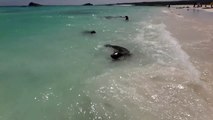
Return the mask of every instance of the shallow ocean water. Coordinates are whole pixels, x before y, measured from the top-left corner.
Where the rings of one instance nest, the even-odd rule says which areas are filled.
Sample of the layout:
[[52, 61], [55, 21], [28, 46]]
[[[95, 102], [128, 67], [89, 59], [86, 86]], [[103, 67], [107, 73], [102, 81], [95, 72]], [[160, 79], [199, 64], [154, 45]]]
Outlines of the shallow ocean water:
[[[208, 120], [212, 118], [207, 102], [194, 91], [190, 85], [205, 86], [199, 79], [200, 73], [189, 60], [189, 56], [183, 51], [177, 39], [173, 37], [170, 32], [166, 30], [166, 26], [160, 18], [163, 14], [161, 12], [163, 8], [147, 7], [137, 7], [101, 6], [91, 7], [69, 6], [64, 6], [60, 7], [40, 7], [36, 8], [20, 7], [4, 7], [0, 8], [0, 96], [0, 120], [36, 120], [40, 119], [45, 120], [146, 120]], [[115, 62], [111, 60], [110, 55], [112, 51], [104, 47], [105, 44], [111, 44], [123, 46], [129, 49], [133, 55], [125, 60]], [[111, 19], [105, 19], [104, 16], [124, 16], [128, 15], [130, 19], [128, 22], [121, 18]], [[83, 33], [87, 30], [96, 30], [97, 34], [93, 35]]]

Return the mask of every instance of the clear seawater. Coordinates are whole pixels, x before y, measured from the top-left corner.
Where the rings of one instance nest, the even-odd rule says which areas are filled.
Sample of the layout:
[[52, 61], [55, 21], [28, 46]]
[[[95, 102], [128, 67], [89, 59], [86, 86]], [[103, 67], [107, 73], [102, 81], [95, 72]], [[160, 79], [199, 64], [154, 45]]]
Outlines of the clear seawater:
[[[152, 7], [140, 7], [98, 6], [94, 7], [72, 6], [63, 6], [59, 7], [0, 7], [0, 120], [211, 120], [207, 102], [194, 91], [190, 86], [192, 84], [201, 85], [199, 78], [200, 74], [191, 63], [187, 54], [182, 50], [180, 45], [175, 38], [171, 36], [170, 32], [166, 30], [166, 26], [161, 18], [163, 14], [161, 14], [162, 8]], [[121, 61], [112, 61], [110, 57], [112, 51], [104, 47], [105, 44], [119, 45], [127, 48], [133, 53], [131, 57]], [[124, 16], [128, 15], [130, 19], [128, 22], [121, 18], [111, 19], [105, 19], [104, 16]], [[94, 30], [98, 33], [94, 35], [82, 33], [87, 30]]]

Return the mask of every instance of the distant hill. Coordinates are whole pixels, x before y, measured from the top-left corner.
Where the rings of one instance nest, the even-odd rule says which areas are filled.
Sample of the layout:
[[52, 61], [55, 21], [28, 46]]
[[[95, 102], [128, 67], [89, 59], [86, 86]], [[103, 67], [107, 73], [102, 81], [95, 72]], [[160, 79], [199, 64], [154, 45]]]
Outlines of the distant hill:
[[83, 4], [83, 6], [92, 6], [94, 5], [90, 3], [87, 3]]
[[42, 6], [42, 5], [37, 3], [31, 2], [27, 5], [30, 6], [35, 7]]

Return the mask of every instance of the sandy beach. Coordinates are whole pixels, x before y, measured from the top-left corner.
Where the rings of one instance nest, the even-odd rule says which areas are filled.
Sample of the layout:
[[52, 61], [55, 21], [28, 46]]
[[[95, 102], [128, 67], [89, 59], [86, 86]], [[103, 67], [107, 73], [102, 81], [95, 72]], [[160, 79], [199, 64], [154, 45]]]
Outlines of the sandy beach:
[[192, 8], [192, 6], [189, 7], [191, 8], [177, 9], [174, 7], [169, 8], [165, 11], [170, 11], [168, 12], [163, 11], [167, 15], [165, 19], [165, 24], [167, 24], [167, 28], [172, 34], [175, 38], [177, 38], [182, 48], [190, 57], [191, 62], [193, 63], [196, 68], [196, 69], [200, 71], [200, 80], [204, 83], [203, 86], [199, 86], [195, 84], [188, 85], [197, 93], [197, 94], [205, 99], [213, 111], [213, 92], [212, 94], [213, 86], [213, 62], [212, 64], [213, 58], [213, 21], [211, 21], [213, 18], [213, 9], [208, 9]]
[[213, 12], [213, 11], [212, 7], [211, 9], [201, 9], [207, 12]]

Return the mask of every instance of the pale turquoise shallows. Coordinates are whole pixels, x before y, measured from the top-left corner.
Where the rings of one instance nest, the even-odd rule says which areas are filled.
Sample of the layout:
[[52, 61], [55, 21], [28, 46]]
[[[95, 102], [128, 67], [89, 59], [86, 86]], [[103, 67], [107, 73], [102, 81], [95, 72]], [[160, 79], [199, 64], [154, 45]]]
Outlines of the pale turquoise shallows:
[[[176, 39], [171, 36], [162, 20], [162, 8], [149, 7], [105, 6], [85, 7], [81, 6], [64, 6], [60, 7], [0, 7], [0, 120], [161, 120], [195, 120], [208, 120], [208, 116], [205, 112], [207, 109], [206, 102], [187, 86], [187, 83], [199, 81], [199, 73], [188, 59], [189, 56], [182, 50]], [[112, 61], [110, 57], [112, 51], [104, 47], [105, 44], [111, 44], [123, 46], [131, 51], [132, 56], [122, 61]], [[124, 16], [129, 15], [130, 20], [126, 21], [122, 18], [105, 19], [105, 16]], [[95, 30], [97, 33], [93, 35], [83, 33], [87, 30]]]

